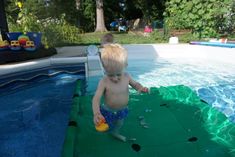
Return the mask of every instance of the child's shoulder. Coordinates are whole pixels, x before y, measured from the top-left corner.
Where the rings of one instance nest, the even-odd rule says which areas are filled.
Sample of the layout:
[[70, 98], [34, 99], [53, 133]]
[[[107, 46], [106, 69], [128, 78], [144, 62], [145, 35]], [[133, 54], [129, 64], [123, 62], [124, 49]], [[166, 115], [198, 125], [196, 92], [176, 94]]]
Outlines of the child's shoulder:
[[126, 77], [131, 77], [129, 73], [125, 72], [124, 75]]
[[107, 83], [107, 81], [106, 77], [104, 77], [100, 79], [99, 82], [99, 86], [101, 86], [105, 87]]
[[101, 82], [105, 83], [106, 82], [108, 81], [108, 77], [107, 76], [103, 76], [100, 81]]
[[129, 80], [131, 79], [131, 75], [128, 73], [124, 73], [123, 77], [124, 75], [124, 79], [125, 78]]

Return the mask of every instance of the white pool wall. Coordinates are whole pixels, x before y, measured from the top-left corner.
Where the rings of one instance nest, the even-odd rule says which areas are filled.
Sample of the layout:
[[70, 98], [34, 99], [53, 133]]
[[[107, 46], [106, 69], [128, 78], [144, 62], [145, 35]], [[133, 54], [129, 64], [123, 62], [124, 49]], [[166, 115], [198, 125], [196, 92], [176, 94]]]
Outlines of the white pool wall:
[[190, 61], [190, 60], [194, 59], [201, 60], [208, 60], [213, 61], [230, 64], [235, 64], [235, 48], [225, 48], [221, 47], [203, 46], [198, 45], [182, 44], [154, 44], [138, 45], [132, 44], [134, 45], [124, 45], [128, 52], [128, 55], [129, 59], [142, 59], [140, 58], [149, 59], [153, 59], [157, 57], [159, 57], [165, 59], [172, 59], [177, 58], [177, 59], [181, 58], [182, 60], [186, 59]]

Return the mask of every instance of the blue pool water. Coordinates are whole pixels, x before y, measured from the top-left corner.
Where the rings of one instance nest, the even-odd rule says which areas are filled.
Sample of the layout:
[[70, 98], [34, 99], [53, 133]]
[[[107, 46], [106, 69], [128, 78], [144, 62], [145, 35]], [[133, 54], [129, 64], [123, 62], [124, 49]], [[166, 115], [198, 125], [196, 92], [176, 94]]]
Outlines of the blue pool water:
[[207, 102], [225, 114], [231, 121], [235, 122], [235, 64], [225, 64], [213, 61], [203, 60], [191, 60], [171, 59], [155, 58], [157, 59], [143, 60], [134, 60], [130, 59], [127, 70], [136, 80], [140, 82], [144, 85], [148, 87], [158, 86], [169, 86], [182, 84], [190, 87], [197, 92], [201, 99]]
[[[24, 81], [15, 81], [0, 88], [1, 92], [0, 93], [0, 134], [0, 156], [3, 157], [58, 157], [60, 156], [67, 127], [71, 104], [72, 104], [72, 98], [75, 87], [75, 83], [77, 79], [84, 79], [84, 69], [80, 67], [73, 67], [77, 70], [70, 71], [61, 69], [49, 69], [35, 72], [28, 76], [32, 80]], [[49, 77], [45, 75], [45, 73], [50, 74], [56, 74]], [[38, 77], [31, 77], [36, 76]]]
[[[126, 71], [136, 80], [145, 86], [150, 87], [170, 86], [179, 85], [185, 85], [191, 87], [200, 97], [203, 100], [225, 114], [231, 121], [235, 122], [235, 64], [225, 64], [217, 62], [205, 60], [169, 59], [165, 59], [158, 57], [154, 58], [149, 57], [148, 59], [144, 58], [138, 59], [129, 58], [127, 70]], [[92, 94], [95, 90], [97, 85], [97, 81], [101, 77], [96, 77], [94, 78], [90, 78], [88, 89], [88, 92]]]

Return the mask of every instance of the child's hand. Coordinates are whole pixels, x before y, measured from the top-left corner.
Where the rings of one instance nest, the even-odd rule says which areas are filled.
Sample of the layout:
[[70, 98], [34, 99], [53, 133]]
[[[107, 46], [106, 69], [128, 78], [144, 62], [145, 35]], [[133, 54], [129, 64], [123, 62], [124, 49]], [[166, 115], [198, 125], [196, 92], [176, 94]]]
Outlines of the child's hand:
[[94, 119], [92, 120], [94, 120], [94, 124], [97, 125], [99, 125], [102, 121], [106, 120], [105, 119], [101, 113], [97, 113], [94, 115]]
[[150, 90], [146, 87], [142, 87], [139, 91], [139, 92], [148, 93], [149, 91]]

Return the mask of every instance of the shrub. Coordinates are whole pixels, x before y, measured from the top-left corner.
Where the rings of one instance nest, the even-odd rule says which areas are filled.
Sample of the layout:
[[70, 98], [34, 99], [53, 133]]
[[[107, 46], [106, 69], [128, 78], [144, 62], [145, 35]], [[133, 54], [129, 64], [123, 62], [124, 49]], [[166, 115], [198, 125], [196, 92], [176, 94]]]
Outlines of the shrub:
[[[23, 24], [15, 22], [10, 18], [8, 20], [10, 32], [42, 32], [42, 43], [47, 47], [52, 47], [69, 44], [75, 43], [79, 43], [80, 39], [81, 41], [80, 35], [83, 31], [76, 27], [71, 25], [65, 21], [64, 17], [62, 16], [60, 20], [56, 19], [51, 19], [51, 18], [40, 20], [34, 21], [36, 20], [29, 22], [31, 23]], [[31, 20], [26, 20], [29, 21]]]
[[170, 37], [168, 33], [164, 33], [164, 31], [160, 29], [155, 29], [150, 35], [151, 38], [159, 43], [163, 43], [168, 41], [169, 37]]
[[63, 17], [60, 20], [56, 19], [47, 19], [43, 20], [42, 24], [41, 31], [43, 34], [43, 39], [42, 39], [44, 44], [50, 47], [58, 46], [68, 44], [76, 43], [80, 41], [80, 39], [81, 39], [79, 34], [81, 34], [82, 30], [78, 29], [78, 28], [67, 23]]

